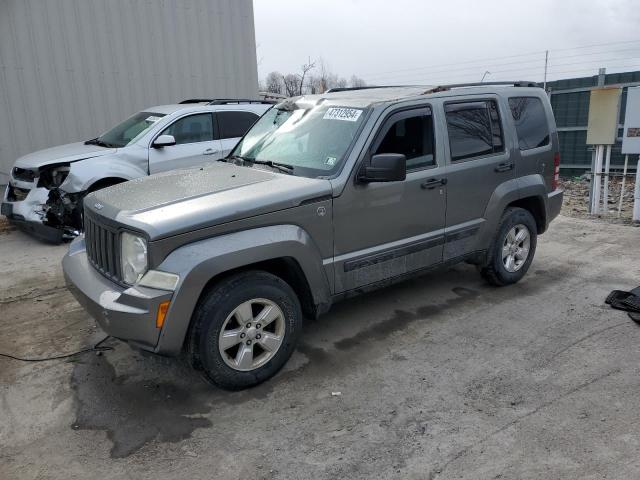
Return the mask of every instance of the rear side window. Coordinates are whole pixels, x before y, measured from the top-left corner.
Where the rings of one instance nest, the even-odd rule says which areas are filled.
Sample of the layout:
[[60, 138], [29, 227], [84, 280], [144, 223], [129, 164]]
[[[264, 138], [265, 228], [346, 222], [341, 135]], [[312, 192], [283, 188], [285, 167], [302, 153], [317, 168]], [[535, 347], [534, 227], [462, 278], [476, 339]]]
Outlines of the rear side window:
[[509, 104], [519, 140], [519, 149], [525, 150], [548, 145], [550, 139], [547, 118], [542, 101], [536, 97], [510, 97]]
[[504, 143], [501, 123], [496, 101], [489, 100], [463, 103], [451, 103], [445, 105], [445, 110], [452, 162], [504, 151]]
[[255, 122], [258, 118], [258, 115], [250, 112], [236, 111], [224, 111], [216, 113], [220, 129], [220, 137], [221, 139], [242, 137]]
[[401, 119], [392, 124], [374, 154], [387, 153], [405, 154], [407, 161], [407, 170], [414, 170], [435, 165], [432, 116], [424, 114]]

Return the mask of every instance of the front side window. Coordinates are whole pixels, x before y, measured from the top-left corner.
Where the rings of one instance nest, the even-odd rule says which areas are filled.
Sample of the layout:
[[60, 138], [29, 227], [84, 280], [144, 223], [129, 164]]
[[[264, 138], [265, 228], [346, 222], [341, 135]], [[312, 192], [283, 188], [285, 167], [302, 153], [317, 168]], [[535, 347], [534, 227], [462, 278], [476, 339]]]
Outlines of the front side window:
[[407, 161], [407, 170], [414, 170], [435, 165], [434, 150], [433, 122], [431, 114], [424, 114], [401, 119], [393, 123], [376, 149], [374, 154], [387, 153], [405, 154]]
[[165, 114], [149, 112], [139, 112], [102, 135], [97, 140], [109, 146], [116, 147], [123, 147], [131, 143], [146, 132], [159, 120], [166, 115]]
[[238, 111], [222, 111], [216, 113], [220, 130], [220, 138], [222, 139], [242, 137], [255, 122], [258, 118], [258, 115], [250, 112]]
[[445, 110], [452, 162], [505, 151], [501, 124], [496, 101], [477, 101], [465, 103], [453, 103], [445, 105]]
[[312, 177], [331, 175], [338, 171], [345, 159], [346, 153], [356, 137], [360, 127], [364, 121], [367, 110], [362, 108], [340, 107], [320, 104], [312, 107], [304, 107], [294, 103], [288, 103], [272, 108], [261, 117], [232, 151], [230, 156], [240, 157], [248, 161], [275, 162], [293, 167], [293, 175]]
[[176, 141], [176, 145], [209, 141], [213, 140], [213, 130], [212, 115], [209, 113], [192, 115], [179, 119], [163, 131], [161, 135], [172, 135]]
[[540, 98], [534, 97], [510, 97], [509, 104], [519, 140], [519, 146], [520, 150], [525, 150], [548, 145], [550, 139], [548, 123], [544, 107]]

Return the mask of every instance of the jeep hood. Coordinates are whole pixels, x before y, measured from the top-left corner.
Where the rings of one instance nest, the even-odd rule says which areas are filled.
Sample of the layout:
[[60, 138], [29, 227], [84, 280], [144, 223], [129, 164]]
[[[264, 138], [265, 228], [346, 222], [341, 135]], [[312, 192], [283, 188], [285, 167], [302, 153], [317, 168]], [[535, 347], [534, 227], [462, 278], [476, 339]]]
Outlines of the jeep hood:
[[152, 241], [174, 235], [245, 218], [298, 206], [303, 202], [330, 195], [332, 191], [330, 180], [304, 178], [257, 168], [246, 167], [220, 162], [216, 162], [207, 166], [168, 172], [140, 178], [98, 191], [85, 198], [85, 207], [96, 215], [106, 217], [117, 222], [145, 232]]
[[34, 170], [48, 165], [69, 162], [69, 163], [90, 158], [101, 156], [113, 153], [117, 150], [113, 148], [106, 148], [95, 145], [86, 145], [82, 142], [67, 144], [33, 152], [17, 159], [15, 163], [15, 167]]

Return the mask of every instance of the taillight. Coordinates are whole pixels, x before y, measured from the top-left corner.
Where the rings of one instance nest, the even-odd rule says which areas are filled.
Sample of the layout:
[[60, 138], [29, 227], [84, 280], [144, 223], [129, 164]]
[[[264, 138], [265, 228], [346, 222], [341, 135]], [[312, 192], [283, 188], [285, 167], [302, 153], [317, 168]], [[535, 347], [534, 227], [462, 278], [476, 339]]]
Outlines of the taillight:
[[559, 153], [555, 153], [554, 158], [554, 174], [552, 182], [552, 190], [556, 190], [559, 186], [560, 180], [559, 174], [560, 176], [560, 155]]

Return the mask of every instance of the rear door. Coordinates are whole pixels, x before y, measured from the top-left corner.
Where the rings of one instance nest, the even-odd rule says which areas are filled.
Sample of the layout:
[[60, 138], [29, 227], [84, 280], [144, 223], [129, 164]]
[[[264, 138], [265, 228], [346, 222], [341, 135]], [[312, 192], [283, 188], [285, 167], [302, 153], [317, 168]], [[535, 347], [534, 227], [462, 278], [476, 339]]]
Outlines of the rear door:
[[492, 194], [500, 184], [515, 178], [514, 161], [511, 157], [510, 148], [512, 141], [510, 137], [505, 138], [502, 118], [511, 113], [499, 97], [491, 97], [477, 99], [444, 101], [445, 128], [448, 139], [447, 192], [447, 204], [445, 238], [444, 260], [453, 259], [471, 252], [476, 248], [476, 235], [484, 222], [484, 214]]
[[192, 114], [179, 118], [166, 128], [159, 135], [172, 135], [176, 141], [175, 145], [159, 148], [149, 147], [149, 169], [151, 174], [174, 169], [183, 168], [204, 164], [212, 159], [220, 157], [221, 147], [220, 140], [215, 139], [216, 133], [213, 115], [211, 112]]
[[548, 115], [553, 116], [551, 112], [547, 113], [545, 106], [546, 100], [536, 96], [530, 95], [528, 96], [513, 96], [508, 98], [511, 116], [517, 135], [517, 145], [516, 174], [518, 178], [530, 175], [541, 174], [550, 188], [554, 173], [554, 154], [551, 143], [550, 120]]
[[241, 138], [258, 119], [259, 115], [250, 111], [222, 110], [215, 113], [219, 133], [219, 137], [221, 144], [221, 151], [220, 158], [228, 155]]

